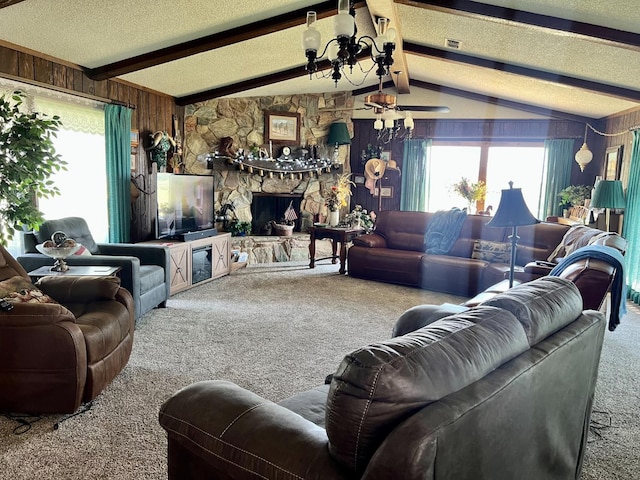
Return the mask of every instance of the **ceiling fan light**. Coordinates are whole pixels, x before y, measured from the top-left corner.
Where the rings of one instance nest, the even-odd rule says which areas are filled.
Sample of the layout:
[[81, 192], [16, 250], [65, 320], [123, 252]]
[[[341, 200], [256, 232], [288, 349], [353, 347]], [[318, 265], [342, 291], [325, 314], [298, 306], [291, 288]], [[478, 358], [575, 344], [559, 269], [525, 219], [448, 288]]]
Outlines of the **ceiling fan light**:
[[404, 128], [410, 130], [410, 129], [414, 129], [414, 120], [413, 120], [411, 112], [407, 112], [404, 121]]
[[383, 121], [379, 118], [377, 118], [374, 122], [374, 129], [378, 131], [382, 130], [384, 126]]
[[395, 124], [395, 120], [393, 118], [389, 118], [389, 117], [384, 119], [384, 127], [387, 128], [394, 128]]
[[579, 164], [581, 171], [584, 171], [585, 166], [591, 162], [593, 158], [593, 153], [589, 149], [585, 141], [580, 149], [575, 155], [575, 161]]

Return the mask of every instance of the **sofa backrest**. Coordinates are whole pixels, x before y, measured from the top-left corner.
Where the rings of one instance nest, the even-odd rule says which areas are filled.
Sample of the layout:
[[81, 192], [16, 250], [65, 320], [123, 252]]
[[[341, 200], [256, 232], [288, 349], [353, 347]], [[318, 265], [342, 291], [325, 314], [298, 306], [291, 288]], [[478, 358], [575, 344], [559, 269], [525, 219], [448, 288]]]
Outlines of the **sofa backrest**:
[[[376, 220], [375, 232], [385, 238], [388, 248], [417, 251], [424, 251], [424, 237], [433, 216], [433, 212], [381, 211]], [[531, 261], [547, 259], [562, 240], [569, 227], [554, 223], [540, 223], [535, 225], [518, 227], [518, 240], [516, 260], [517, 265], [525, 265]], [[467, 215], [457, 239], [450, 250], [449, 255], [467, 258], [471, 258], [476, 240], [481, 240], [506, 244], [510, 242], [511, 228], [487, 226], [492, 217], [480, 215]]]
[[375, 226], [375, 232], [385, 238], [388, 248], [397, 249], [419, 251], [424, 251], [424, 237], [432, 213], [426, 212], [394, 211], [382, 211], [377, 214]]
[[345, 467], [354, 472], [361, 473], [378, 447], [397, 425], [423, 408], [478, 381], [497, 368], [528, 350], [530, 346], [578, 318], [582, 312], [581, 295], [568, 280], [556, 279], [530, 282], [530, 288], [514, 289], [504, 294], [495, 302], [502, 307], [481, 306], [441, 319], [411, 333], [358, 349], [345, 357], [333, 378], [327, 401], [326, 427], [331, 455]]
[[425, 406], [480, 379], [491, 371], [529, 348], [524, 331], [515, 317], [506, 311], [491, 307], [473, 309], [439, 321], [409, 334], [364, 347], [346, 356], [333, 377], [327, 401], [326, 425], [330, 454], [345, 467], [354, 472], [361, 472], [381, 442], [396, 425]]

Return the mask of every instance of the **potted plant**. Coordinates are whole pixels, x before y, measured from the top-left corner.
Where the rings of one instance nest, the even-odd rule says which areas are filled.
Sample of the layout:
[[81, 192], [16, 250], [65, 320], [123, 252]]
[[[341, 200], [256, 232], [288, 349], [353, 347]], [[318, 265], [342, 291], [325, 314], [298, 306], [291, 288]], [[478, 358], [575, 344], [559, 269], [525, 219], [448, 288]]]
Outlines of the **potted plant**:
[[563, 214], [566, 218], [569, 207], [576, 206], [584, 205], [585, 199], [590, 197], [591, 187], [584, 185], [571, 185], [559, 191], [558, 196], [560, 199], [559, 205], [563, 210]]
[[0, 96], [0, 243], [5, 245], [13, 238], [16, 228], [21, 227], [29, 229], [36, 229], [44, 220], [36, 202], [36, 198], [50, 198], [60, 193], [49, 178], [55, 172], [66, 169], [66, 163], [54, 150], [53, 139], [62, 124], [58, 116], [49, 117], [39, 112], [24, 112], [20, 109], [25, 97], [24, 93], [16, 91], [12, 94]]

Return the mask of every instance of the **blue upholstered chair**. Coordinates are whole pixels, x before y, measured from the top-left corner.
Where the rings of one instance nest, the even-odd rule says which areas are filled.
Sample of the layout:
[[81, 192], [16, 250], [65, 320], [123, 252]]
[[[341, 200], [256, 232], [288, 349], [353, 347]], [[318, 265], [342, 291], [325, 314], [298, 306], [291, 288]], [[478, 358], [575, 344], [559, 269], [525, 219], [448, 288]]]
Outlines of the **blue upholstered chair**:
[[170, 293], [170, 256], [168, 248], [160, 245], [113, 243], [95, 243], [85, 219], [78, 217], [68, 217], [60, 219], [44, 221], [38, 231], [23, 233], [24, 253], [16, 259], [28, 272], [45, 265], [53, 265], [54, 260], [36, 251], [36, 245], [49, 240], [54, 232], [61, 231], [85, 247], [92, 255], [74, 255], [66, 259], [66, 263], [71, 266], [119, 266], [121, 269], [118, 275], [121, 279], [121, 285], [133, 295], [136, 321], [143, 315], [155, 307], [165, 307]]

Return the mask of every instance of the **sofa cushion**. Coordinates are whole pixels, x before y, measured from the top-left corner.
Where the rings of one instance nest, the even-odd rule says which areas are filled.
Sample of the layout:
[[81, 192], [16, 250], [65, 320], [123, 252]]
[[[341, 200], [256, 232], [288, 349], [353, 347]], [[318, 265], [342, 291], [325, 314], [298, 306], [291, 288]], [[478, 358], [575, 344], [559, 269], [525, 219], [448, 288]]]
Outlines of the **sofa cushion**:
[[534, 281], [516, 286], [504, 293], [499, 294], [481, 304], [481, 305], [501, 308], [509, 311], [521, 322], [525, 330], [530, 345], [536, 344], [561, 328], [575, 320], [581, 314], [583, 307], [582, 298], [578, 289], [573, 282], [559, 277], [543, 277]]
[[165, 271], [161, 266], [155, 265], [140, 265], [140, 294], [142, 295], [154, 289], [159, 285], [163, 285], [165, 281]]
[[346, 356], [333, 377], [327, 401], [326, 427], [331, 455], [347, 469], [360, 474], [379, 445], [395, 426], [424, 406], [472, 384], [501, 365], [529, 348], [524, 330], [516, 318], [507, 311], [491, 307], [478, 307], [451, 317], [444, 318], [414, 332], [359, 349]]
[[96, 276], [73, 276], [69, 277], [61, 276], [47, 276], [39, 279], [36, 285], [60, 302], [65, 304], [69, 302], [82, 303], [87, 303], [100, 300], [114, 300], [120, 285], [120, 278], [113, 276], [100, 277]]
[[496, 242], [481, 240], [475, 240], [471, 258], [496, 263], [510, 263], [511, 244], [504, 242]]

